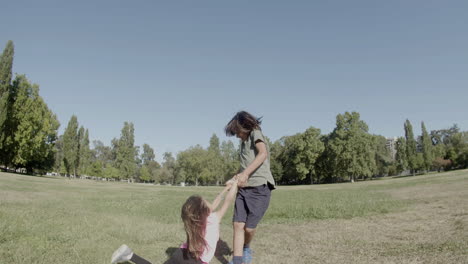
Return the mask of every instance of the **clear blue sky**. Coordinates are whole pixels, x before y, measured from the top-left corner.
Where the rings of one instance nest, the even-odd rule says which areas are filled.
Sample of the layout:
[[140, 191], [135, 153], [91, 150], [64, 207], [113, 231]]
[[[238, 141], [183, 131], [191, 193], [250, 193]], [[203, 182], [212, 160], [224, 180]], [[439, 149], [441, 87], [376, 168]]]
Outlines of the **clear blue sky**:
[[374, 1], [112, 1], [8, 1], [3, 3], [0, 19], [0, 42], [2, 49], [8, 40], [13, 40], [15, 45], [14, 73], [26, 73], [31, 81], [40, 85], [40, 93], [61, 123], [60, 135], [74, 113], [80, 124], [89, 129], [91, 140], [98, 139], [108, 146], [112, 138], [118, 137], [125, 121], [134, 122], [136, 145], [147, 143], [154, 148], [159, 161], [166, 150], [175, 153], [197, 144], [206, 145], [214, 132], [224, 141], [223, 128], [236, 111], [245, 110], [263, 117], [263, 132], [273, 140], [300, 132], [311, 126], [320, 128], [324, 134], [331, 132], [335, 126], [336, 115], [348, 111], [358, 111], [372, 133], [390, 137], [404, 135], [403, 124], [407, 118], [412, 122], [415, 134], [420, 135], [420, 122], [424, 121], [428, 130], [447, 128], [456, 123], [463, 131], [468, 129], [468, 1]]

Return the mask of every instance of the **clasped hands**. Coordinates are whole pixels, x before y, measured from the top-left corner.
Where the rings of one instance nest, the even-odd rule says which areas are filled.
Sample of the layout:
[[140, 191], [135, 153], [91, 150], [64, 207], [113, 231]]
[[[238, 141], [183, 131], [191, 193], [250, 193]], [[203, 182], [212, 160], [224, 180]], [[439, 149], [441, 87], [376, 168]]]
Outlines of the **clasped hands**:
[[226, 182], [226, 186], [229, 186], [236, 183], [238, 186], [239, 187], [245, 187], [247, 184], [248, 179], [248, 175], [245, 174], [241, 172], [242, 173], [237, 174], [232, 178]]

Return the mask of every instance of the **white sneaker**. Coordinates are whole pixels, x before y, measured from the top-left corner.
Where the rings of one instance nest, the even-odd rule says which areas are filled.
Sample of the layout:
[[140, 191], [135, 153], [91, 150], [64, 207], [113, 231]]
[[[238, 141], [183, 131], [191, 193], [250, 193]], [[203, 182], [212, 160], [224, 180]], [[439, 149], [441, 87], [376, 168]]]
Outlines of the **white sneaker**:
[[128, 245], [123, 244], [113, 253], [111, 261], [112, 264], [125, 262], [130, 260], [132, 258], [133, 254], [132, 250], [127, 246]]

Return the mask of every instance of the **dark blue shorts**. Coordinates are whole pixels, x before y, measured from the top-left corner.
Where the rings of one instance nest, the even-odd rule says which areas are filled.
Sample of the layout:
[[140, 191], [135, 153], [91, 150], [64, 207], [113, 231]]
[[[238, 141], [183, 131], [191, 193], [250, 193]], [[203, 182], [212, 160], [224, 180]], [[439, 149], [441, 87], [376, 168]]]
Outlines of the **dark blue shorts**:
[[233, 222], [244, 222], [246, 228], [256, 228], [256, 227], [264, 215], [269, 206], [270, 199], [271, 195], [271, 190], [268, 184], [264, 184], [264, 185], [252, 187], [239, 188], [236, 198], [234, 210]]

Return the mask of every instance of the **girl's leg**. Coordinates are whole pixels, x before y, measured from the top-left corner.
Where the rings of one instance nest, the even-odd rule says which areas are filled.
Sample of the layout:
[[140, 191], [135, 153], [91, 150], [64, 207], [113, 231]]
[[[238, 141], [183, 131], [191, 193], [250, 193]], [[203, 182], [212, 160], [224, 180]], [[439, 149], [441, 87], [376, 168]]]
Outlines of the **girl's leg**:
[[134, 253], [133, 254], [133, 255], [130, 260], [132, 262], [136, 264], [152, 264], [152, 263], [141, 257]]
[[121, 263], [127, 262], [130, 261], [136, 264], [150, 264], [152, 263], [148, 261], [134, 253], [127, 245], [123, 244], [113, 253], [111, 261], [112, 264]]

